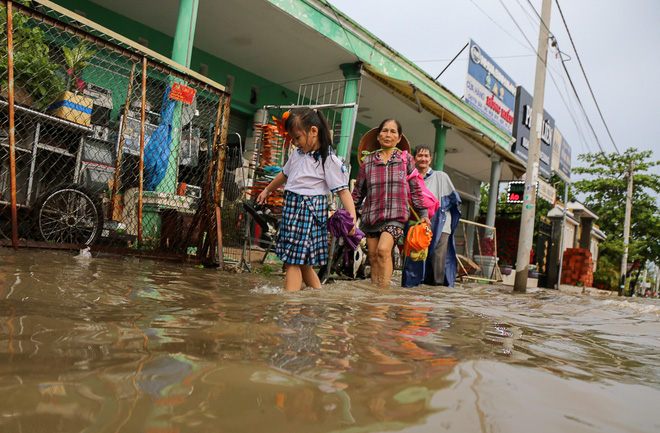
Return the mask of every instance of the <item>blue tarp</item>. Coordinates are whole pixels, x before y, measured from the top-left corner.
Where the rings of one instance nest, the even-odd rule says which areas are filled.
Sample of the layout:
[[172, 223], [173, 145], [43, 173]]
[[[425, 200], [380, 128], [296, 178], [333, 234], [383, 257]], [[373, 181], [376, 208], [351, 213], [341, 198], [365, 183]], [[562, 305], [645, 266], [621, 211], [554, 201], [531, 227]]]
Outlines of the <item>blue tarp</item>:
[[168, 86], [164, 96], [161, 109], [161, 122], [151, 137], [149, 142], [145, 148], [144, 165], [144, 180], [143, 189], [152, 192], [165, 176], [170, 155], [170, 150], [173, 118], [176, 101], [169, 98], [170, 90]]

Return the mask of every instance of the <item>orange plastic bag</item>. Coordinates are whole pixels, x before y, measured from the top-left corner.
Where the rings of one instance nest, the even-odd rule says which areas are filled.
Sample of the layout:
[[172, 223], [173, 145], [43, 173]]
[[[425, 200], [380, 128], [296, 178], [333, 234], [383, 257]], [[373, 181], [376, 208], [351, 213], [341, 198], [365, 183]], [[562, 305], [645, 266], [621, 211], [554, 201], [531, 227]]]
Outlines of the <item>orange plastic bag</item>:
[[426, 260], [428, 253], [428, 248], [432, 240], [433, 234], [428, 224], [424, 223], [419, 223], [412, 226], [408, 231], [406, 238], [404, 249], [404, 254], [410, 257], [411, 260], [415, 261]]

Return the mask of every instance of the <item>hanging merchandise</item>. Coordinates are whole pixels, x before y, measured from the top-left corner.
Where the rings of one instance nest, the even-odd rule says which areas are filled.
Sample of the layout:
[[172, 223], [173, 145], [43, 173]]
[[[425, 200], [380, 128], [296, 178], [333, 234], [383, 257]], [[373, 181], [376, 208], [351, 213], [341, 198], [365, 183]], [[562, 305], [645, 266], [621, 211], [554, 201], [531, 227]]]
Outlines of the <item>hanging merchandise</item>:
[[[275, 125], [268, 124], [266, 125], [255, 125], [256, 134], [258, 138], [254, 153], [249, 167], [254, 170], [254, 180], [252, 186], [248, 192], [249, 196], [256, 198], [263, 190], [275, 177], [282, 170], [283, 160], [283, 155], [285, 152], [285, 141]], [[281, 214], [283, 203], [283, 186], [272, 193], [268, 198], [266, 203], [274, 214]]]

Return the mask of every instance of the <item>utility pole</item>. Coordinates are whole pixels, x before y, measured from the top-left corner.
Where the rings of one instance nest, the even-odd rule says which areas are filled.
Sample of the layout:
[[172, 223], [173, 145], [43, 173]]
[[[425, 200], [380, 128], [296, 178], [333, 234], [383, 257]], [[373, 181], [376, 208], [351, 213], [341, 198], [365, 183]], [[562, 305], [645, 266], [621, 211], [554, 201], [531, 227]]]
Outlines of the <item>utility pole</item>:
[[535, 215], [536, 196], [535, 191], [538, 178], [539, 159], [543, 121], [543, 106], [549, 33], [551, 6], [551, 0], [543, 0], [538, 43], [532, 113], [533, 118], [530, 133], [529, 147], [523, 205], [522, 209], [514, 288], [515, 292], [526, 292], [529, 269], [530, 252], [532, 245]]
[[629, 246], [629, 240], [631, 217], [632, 198], [633, 186], [633, 179], [634, 161], [631, 161], [628, 173], [627, 172], [628, 180], [624, 226], [624, 241], [623, 239], [624, 247], [624, 252], [621, 265], [621, 279], [619, 295], [625, 295], [626, 289], [625, 290], [626, 282], [627, 266]]

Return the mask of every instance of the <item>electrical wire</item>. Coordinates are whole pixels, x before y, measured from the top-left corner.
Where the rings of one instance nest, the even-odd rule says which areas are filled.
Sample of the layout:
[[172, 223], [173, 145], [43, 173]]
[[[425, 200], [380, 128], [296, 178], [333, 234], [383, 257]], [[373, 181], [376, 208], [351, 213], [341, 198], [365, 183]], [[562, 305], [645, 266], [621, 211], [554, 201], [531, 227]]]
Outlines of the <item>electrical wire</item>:
[[320, 0], [327, 5], [334, 15], [337, 22], [341, 28], [351, 48], [352, 53], [354, 54], [358, 62], [362, 61], [361, 60], [353, 46], [352, 42], [347, 30], [341, 21], [337, 13], [337, 10], [330, 4], [328, 0]]
[[[503, 27], [498, 23], [485, 11], [473, 0], [470, 0], [477, 9], [478, 9], [489, 19], [498, 27], [505, 33], [515, 41], [525, 48], [527, 48], [528, 47], [523, 43], [517, 39]], [[534, 51], [536, 50], [531, 50]]]
[[518, 23], [502, 0], [499, 0], [501, 4], [509, 16], [523, 36], [532, 50], [532, 51], [536, 53], [537, 58], [541, 60], [545, 66], [546, 64], [547, 66], [547, 54], [545, 59], [544, 60], [541, 56], [534, 47], [534, 46], [528, 38]]
[[[566, 75], [572, 88], [576, 98], [581, 108], [587, 122], [595, 138], [599, 148], [602, 153], [605, 153], [603, 149], [592, 125], [587, 115], [583, 105], [575, 87], [573, 82], [567, 69], [565, 65], [565, 62], [562, 58], [561, 63]], [[615, 145], [616, 152], [619, 153], [618, 150]]]
[[[570, 41], [574, 51], [582, 72], [591, 94], [601, 119], [617, 153], [620, 153], [616, 145], [601, 111], [599, 105], [596, 100], [594, 93], [584, 70], [582, 63], [575, 46], [562, 11], [560, 6], [558, 0], [554, 0], [556, 4], [565, 27]], [[564, 62], [562, 59], [562, 65]]]
[[[594, 129], [589, 120], [583, 105], [581, 101], [562, 57], [562, 65], [565, 72], [584, 115], [597, 143], [600, 150], [604, 153]], [[545, 60], [540, 55], [534, 48], [531, 42], [527, 37], [507, 7], [502, 0], [499, 0], [509, 16], [512, 20], [530, 46], [536, 53], [538, 58], [542, 60], [547, 69], [547, 53]], [[549, 32], [549, 28], [532, 5], [532, 8], [542, 23], [548, 31], [551, 39], [553, 42], [552, 46], [559, 50], [558, 44], [555, 37]], [[563, 101], [563, 97], [560, 92], [560, 96]], [[531, 5], [531, 1], [527, 0], [530, 5]]]

